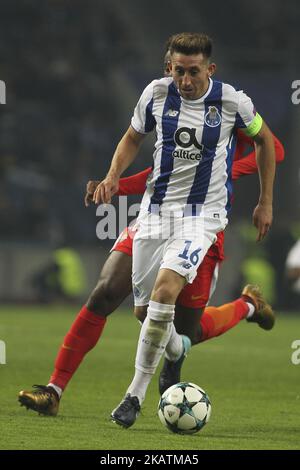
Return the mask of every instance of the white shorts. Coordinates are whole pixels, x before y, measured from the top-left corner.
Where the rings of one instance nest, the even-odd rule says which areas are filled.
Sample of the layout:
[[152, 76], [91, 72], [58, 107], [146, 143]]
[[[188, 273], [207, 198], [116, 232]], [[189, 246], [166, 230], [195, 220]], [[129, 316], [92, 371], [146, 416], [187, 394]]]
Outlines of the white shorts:
[[188, 283], [192, 283], [197, 274], [197, 270], [208, 250], [211, 245], [215, 242], [217, 233], [225, 228], [227, 220], [222, 221], [211, 217], [177, 217], [169, 218], [151, 213], [145, 213], [139, 220], [137, 232], [133, 241], [133, 258], [132, 277], [134, 301], [136, 306], [141, 306], [148, 305], [159, 269], [163, 268], [172, 270], [184, 277]]

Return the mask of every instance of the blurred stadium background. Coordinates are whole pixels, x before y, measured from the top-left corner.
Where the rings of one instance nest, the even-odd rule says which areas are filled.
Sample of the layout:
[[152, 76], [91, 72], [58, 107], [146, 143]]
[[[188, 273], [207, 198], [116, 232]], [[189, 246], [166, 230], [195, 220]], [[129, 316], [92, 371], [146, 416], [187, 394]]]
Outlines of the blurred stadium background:
[[[186, 30], [207, 32], [214, 40], [214, 59], [218, 65], [217, 77], [243, 88], [253, 99], [259, 111], [285, 146], [287, 160], [278, 168], [276, 184], [274, 226], [266, 242], [259, 246], [254, 243], [251, 216], [259, 192], [256, 176], [247, 177], [235, 184], [235, 201], [227, 234], [227, 261], [224, 265], [215, 299], [217, 304], [234, 297], [245, 281], [254, 277], [264, 286], [269, 298], [278, 308], [291, 309], [299, 307], [299, 297], [292, 300], [285, 274], [285, 262], [288, 251], [300, 234], [299, 147], [300, 107], [292, 104], [292, 82], [300, 78], [300, 3], [296, 0], [283, 0], [241, 2], [234, 0], [218, 3], [189, 0], [183, 3], [169, 0], [162, 1], [72, 0], [22, 0], [2, 0], [0, 6], [0, 79], [6, 83], [6, 105], [0, 105], [0, 299], [4, 302], [30, 303], [61, 300], [52, 285], [59, 269], [66, 266], [64, 285], [66, 298], [84, 300], [96, 281], [98, 273], [113, 241], [98, 241], [96, 234], [96, 207], [85, 208], [83, 202], [87, 179], [101, 179], [106, 173], [114, 148], [129, 122], [133, 108], [144, 86], [153, 79], [162, 75], [163, 46], [169, 35]], [[151, 163], [151, 143], [150, 139], [127, 174], [143, 169]], [[68, 267], [74, 275], [68, 281]], [[63, 247], [69, 251], [56, 251]]]

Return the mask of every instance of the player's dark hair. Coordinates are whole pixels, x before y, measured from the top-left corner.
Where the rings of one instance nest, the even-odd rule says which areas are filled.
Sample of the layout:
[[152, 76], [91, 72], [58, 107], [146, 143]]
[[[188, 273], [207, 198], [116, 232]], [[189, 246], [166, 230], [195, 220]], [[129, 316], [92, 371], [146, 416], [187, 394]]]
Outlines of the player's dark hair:
[[172, 36], [169, 39], [169, 48], [171, 55], [176, 52], [188, 55], [198, 54], [202, 53], [205, 58], [210, 58], [212, 53], [212, 41], [210, 37], [205, 34], [187, 32], [183, 32]]
[[163, 64], [164, 68], [164, 72], [166, 72], [168, 65], [168, 64], [170, 60], [170, 45], [175, 35], [173, 35], [169, 37], [165, 43], [164, 52]]

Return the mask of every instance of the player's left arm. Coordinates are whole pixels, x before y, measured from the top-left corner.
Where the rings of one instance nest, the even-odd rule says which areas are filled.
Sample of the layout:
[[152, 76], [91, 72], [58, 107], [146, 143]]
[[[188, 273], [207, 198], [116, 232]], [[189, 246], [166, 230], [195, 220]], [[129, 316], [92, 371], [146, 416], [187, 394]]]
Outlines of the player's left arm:
[[253, 213], [253, 224], [257, 227], [258, 231], [257, 241], [261, 241], [266, 235], [272, 223], [273, 217], [273, 190], [275, 174], [275, 152], [273, 135], [267, 125], [262, 121], [259, 132], [255, 133], [252, 137], [255, 143], [256, 157], [260, 183], [260, 194], [258, 203]]
[[266, 235], [272, 223], [273, 215], [273, 189], [275, 173], [275, 155], [273, 135], [255, 108], [251, 99], [242, 91], [237, 91], [237, 104], [235, 120], [235, 124], [236, 128], [242, 128], [246, 135], [254, 140], [256, 153], [256, 158], [258, 169], [260, 184], [260, 194], [258, 203], [253, 213], [253, 222], [258, 230], [257, 241], [261, 241]]
[[[239, 143], [247, 143], [254, 148], [254, 144], [253, 140], [246, 136], [243, 131], [239, 130], [238, 134], [237, 143], [237, 147], [234, 156], [234, 160], [232, 168], [232, 179], [235, 180], [239, 179], [242, 176], [253, 174], [258, 172], [258, 169], [256, 159], [256, 154], [255, 149], [246, 155], [241, 154], [240, 150], [241, 144], [239, 147]], [[281, 163], [284, 159], [285, 153], [284, 148], [280, 140], [273, 134], [274, 145], [275, 147], [275, 152], [276, 164]]]

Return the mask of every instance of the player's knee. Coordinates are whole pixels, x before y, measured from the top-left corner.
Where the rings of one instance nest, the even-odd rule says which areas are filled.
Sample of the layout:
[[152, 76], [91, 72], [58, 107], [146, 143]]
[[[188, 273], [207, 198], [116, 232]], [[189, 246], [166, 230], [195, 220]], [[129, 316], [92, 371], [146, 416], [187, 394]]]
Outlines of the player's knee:
[[95, 288], [92, 292], [87, 302], [87, 308], [97, 314], [106, 316], [113, 312], [118, 302], [118, 293], [114, 288], [113, 284], [106, 279], [101, 279]]
[[177, 294], [178, 293], [173, 291], [175, 290], [169, 284], [165, 283], [164, 283], [154, 287], [151, 298], [153, 301], [164, 304], [174, 305], [176, 300]]
[[134, 314], [138, 320], [142, 323], [143, 323], [147, 315], [147, 306], [143, 306], [139, 307], [136, 306], [134, 310]]

